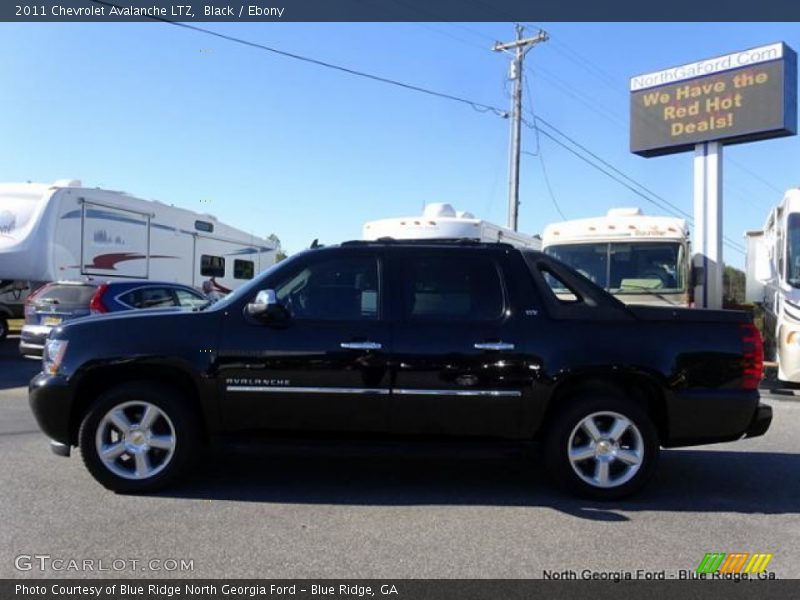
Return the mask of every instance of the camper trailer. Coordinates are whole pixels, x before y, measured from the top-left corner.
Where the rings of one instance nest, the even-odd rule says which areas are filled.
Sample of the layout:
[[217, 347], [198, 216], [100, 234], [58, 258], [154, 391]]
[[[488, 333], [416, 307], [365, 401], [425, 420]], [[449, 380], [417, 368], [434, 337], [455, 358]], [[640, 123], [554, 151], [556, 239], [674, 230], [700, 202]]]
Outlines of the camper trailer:
[[686, 306], [690, 305], [689, 282], [691, 255], [688, 229], [685, 219], [644, 215], [640, 208], [614, 208], [604, 216], [566, 221], [548, 225], [543, 234], [544, 251], [568, 264], [626, 303], [674, 306]]
[[367, 222], [363, 227], [363, 240], [376, 240], [384, 238], [399, 239], [468, 239], [487, 242], [502, 242], [525, 248], [541, 249], [541, 239], [537, 236], [526, 235], [477, 218], [469, 212], [456, 210], [448, 203], [432, 203], [425, 207], [421, 216], [389, 218]]
[[800, 383], [800, 188], [787, 190], [780, 204], [770, 211], [763, 230], [746, 232], [746, 301], [763, 305], [764, 310], [764, 323], [765, 359], [777, 361], [779, 379], [787, 382]]
[[53, 184], [15, 183], [0, 184], [0, 316], [20, 316], [26, 294], [43, 282], [91, 277], [108, 280], [127, 279], [156, 279], [199, 287], [204, 280], [211, 280], [218, 290], [227, 291], [236, 287], [275, 262], [275, 249], [268, 241], [221, 223], [213, 216], [135, 197], [119, 191], [83, 187], [78, 180], [61, 180]]

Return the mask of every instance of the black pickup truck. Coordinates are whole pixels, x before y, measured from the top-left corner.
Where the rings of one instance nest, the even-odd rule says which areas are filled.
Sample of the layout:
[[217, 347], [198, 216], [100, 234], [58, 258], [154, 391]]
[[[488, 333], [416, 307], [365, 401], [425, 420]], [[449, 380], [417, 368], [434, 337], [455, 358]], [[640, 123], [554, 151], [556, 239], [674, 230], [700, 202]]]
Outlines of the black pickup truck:
[[761, 338], [747, 313], [626, 306], [573, 270], [548, 255], [497, 243], [381, 241], [354, 242], [306, 251], [276, 265], [210, 308], [192, 311], [175, 309], [84, 318], [56, 328], [46, 344], [43, 369], [30, 383], [30, 405], [57, 454], [68, 455], [77, 444], [87, 468], [106, 487], [119, 492], [148, 492], [173, 482], [208, 443], [252, 436], [307, 435], [376, 437], [412, 441], [436, 437], [539, 442], [547, 469], [556, 481], [577, 493], [597, 498], [618, 498], [638, 490], [653, 473], [660, 448], [728, 441], [765, 434], [771, 420], [771, 409], [758, 401], [763, 358]]

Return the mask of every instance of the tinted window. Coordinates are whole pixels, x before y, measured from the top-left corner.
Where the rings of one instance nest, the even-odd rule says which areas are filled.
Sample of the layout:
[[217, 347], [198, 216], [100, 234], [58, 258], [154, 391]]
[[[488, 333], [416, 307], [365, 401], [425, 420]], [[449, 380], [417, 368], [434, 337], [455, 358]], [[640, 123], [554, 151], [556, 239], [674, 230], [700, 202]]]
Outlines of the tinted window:
[[200, 231], [207, 232], [213, 232], [213, 224], [209, 222], [205, 221], [197, 220], [195, 223], [195, 228]]
[[148, 287], [146, 288], [138, 288], [122, 295], [118, 298], [121, 302], [134, 308], [141, 309], [175, 306], [175, 300], [170, 289], [159, 287]]
[[47, 304], [78, 305], [88, 305], [97, 288], [90, 285], [78, 285], [50, 284], [33, 299], [37, 303]]
[[236, 259], [234, 262], [234, 279], [252, 279], [254, 275], [254, 265], [253, 261], [251, 261]]
[[494, 262], [487, 257], [477, 256], [468, 258], [454, 257], [421, 257], [405, 259], [404, 302], [406, 318], [413, 319], [460, 320], [484, 321], [500, 318], [503, 308], [503, 296], [501, 280]]
[[224, 277], [225, 273], [225, 260], [223, 257], [207, 255], [201, 255], [201, 275], [211, 277]]
[[373, 257], [325, 258], [293, 272], [274, 287], [278, 301], [286, 308], [295, 319], [323, 320], [348, 320], [375, 319], [378, 315], [378, 270], [376, 261]]

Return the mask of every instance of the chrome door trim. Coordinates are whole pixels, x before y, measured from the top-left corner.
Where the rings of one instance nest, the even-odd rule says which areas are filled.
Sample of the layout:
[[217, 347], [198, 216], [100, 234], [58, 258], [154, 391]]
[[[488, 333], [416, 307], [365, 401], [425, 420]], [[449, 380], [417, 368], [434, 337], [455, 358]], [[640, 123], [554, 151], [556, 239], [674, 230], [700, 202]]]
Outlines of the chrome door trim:
[[484, 350], [507, 351], [514, 350], [516, 346], [512, 343], [506, 343], [501, 341], [499, 342], [489, 342], [475, 343], [474, 346], [475, 349]]
[[344, 349], [373, 350], [377, 350], [382, 349], [382, 344], [377, 342], [366, 341], [362, 342], [344, 342], [340, 343], [340, 347]]
[[281, 386], [227, 386], [225, 391], [232, 392], [248, 392], [271, 393], [302, 393], [325, 394], [369, 394], [386, 395], [390, 393], [390, 390], [385, 388], [355, 388], [333, 387], [303, 387]]
[[404, 388], [400, 389], [393, 389], [392, 392], [399, 395], [418, 395], [441, 396], [468, 396], [473, 397], [477, 396], [494, 397], [521, 397], [523, 392], [516, 390], [487, 390], [455, 389], [413, 389]]

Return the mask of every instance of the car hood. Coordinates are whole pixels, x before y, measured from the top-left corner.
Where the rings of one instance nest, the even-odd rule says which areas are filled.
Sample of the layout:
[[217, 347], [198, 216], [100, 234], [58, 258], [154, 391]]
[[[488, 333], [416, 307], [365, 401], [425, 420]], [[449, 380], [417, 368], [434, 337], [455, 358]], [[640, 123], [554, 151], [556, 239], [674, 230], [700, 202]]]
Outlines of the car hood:
[[147, 328], [158, 327], [157, 323], [175, 319], [190, 318], [202, 313], [187, 307], [169, 307], [171, 308], [148, 309], [123, 311], [110, 313], [90, 315], [67, 321], [55, 328], [52, 336], [56, 337], [80, 329], [108, 329], [112, 333], [120, 329], [128, 330], [134, 328]]

